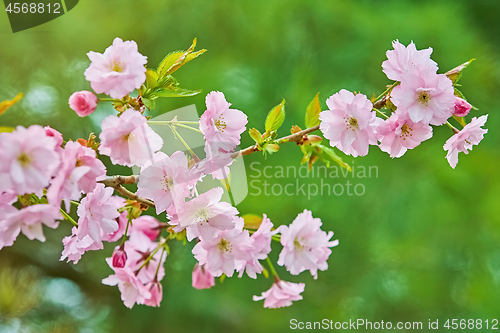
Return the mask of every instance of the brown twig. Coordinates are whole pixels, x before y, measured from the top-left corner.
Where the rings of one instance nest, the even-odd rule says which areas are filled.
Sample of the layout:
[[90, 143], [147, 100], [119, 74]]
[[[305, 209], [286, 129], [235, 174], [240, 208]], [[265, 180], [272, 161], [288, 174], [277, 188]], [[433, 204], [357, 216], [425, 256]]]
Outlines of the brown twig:
[[121, 185], [126, 184], [132, 184], [138, 182], [138, 176], [134, 175], [130, 176], [113, 176], [99, 182], [107, 186], [112, 187], [118, 192], [123, 195], [139, 202], [149, 207], [155, 207], [154, 203], [146, 199], [141, 198]]
[[[290, 135], [280, 138], [275, 141], [279, 144], [287, 142], [296, 142], [302, 139], [304, 135], [317, 130], [319, 129], [319, 125], [312, 127]], [[257, 151], [259, 151], [257, 147], [257, 145], [254, 145], [234, 153], [231, 156], [233, 159], [242, 156], [248, 155]]]

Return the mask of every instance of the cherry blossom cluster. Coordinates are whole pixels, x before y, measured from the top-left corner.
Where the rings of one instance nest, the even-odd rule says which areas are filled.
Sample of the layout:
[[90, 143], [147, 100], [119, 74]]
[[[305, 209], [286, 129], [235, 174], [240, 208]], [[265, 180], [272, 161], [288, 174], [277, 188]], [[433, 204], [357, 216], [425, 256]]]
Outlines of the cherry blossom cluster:
[[[458, 161], [458, 152], [466, 153], [481, 141], [486, 130], [481, 128], [487, 120], [487, 115], [472, 119], [470, 124], [465, 125], [464, 117], [468, 114], [472, 107], [462, 96], [449, 76], [453, 78], [454, 72], [448, 74], [437, 74], [438, 66], [430, 57], [433, 49], [417, 50], [413, 42], [406, 47], [396, 40], [393, 44], [393, 50], [387, 51], [387, 60], [382, 63], [383, 71], [390, 80], [396, 81], [378, 98], [369, 99], [363, 94], [355, 94], [344, 89], [328, 98], [326, 102], [329, 109], [320, 114], [321, 123], [320, 128], [326, 138], [330, 140], [331, 145], [354, 157], [367, 155], [370, 145], [378, 145], [382, 151], [389, 153], [392, 158], [401, 156], [409, 149], [413, 149], [423, 141], [431, 138], [433, 133], [431, 125], [437, 126], [446, 124], [454, 130], [454, 135], [444, 144], [444, 149], [448, 152], [446, 156], [450, 165], [455, 168]], [[464, 126], [460, 132], [448, 122], [449, 118], [454, 118]], [[393, 113], [389, 116], [380, 110], [381, 108]], [[376, 117], [377, 113], [386, 119]]]
[[[269, 272], [263, 265], [264, 260], [274, 279], [270, 289], [253, 299], [264, 300], [264, 307], [273, 308], [287, 306], [300, 299], [306, 284], [281, 280], [269, 257], [273, 241], [281, 247], [277, 264], [294, 276], [308, 270], [316, 280], [319, 272], [328, 269], [327, 261], [338, 240], [332, 240], [333, 232], [322, 231], [322, 221], [306, 209], [288, 225], [275, 226], [265, 213], [262, 217], [240, 213], [234, 204], [223, 200], [226, 191], [231, 198], [230, 174], [234, 158], [255, 152], [276, 153], [280, 145], [292, 141], [300, 146], [309, 165], [320, 159], [329, 163], [325, 156], [348, 168], [332, 147], [355, 157], [368, 155], [369, 145], [377, 145], [392, 157], [400, 157], [409, 149], [432, 137], [432, 126], [448, 125], [455, 133], [444, 145], [450, 165], [455, 169], [460, 151], [466, 153], [481, 141], [487, 130], [483, 129], [487, 116], [475, 117], [467, 124], [464, 119], [472, 108], [455, 86], [464, 66], [446, 74], [437, 74], [437, 64], [430, 59], [432, 49], [418, 51], [412, 42], [407, 48], [396, 40], [381, 67], [388, 78], [395, 81], [383, 94], [370, 100], [365, 95], [342, 90], [327, 99], [328, 110], [321, 112], [317, 95], [306, 112], [306, 130], [294, 125], [289, 136], [277, 139], [277, 132], [285, 120], [284, 101], [269, 112], [265, 122], [265, 134], [250, 128], [249, 134], [256, 144], [238, 151], [248, 120], [244, 112], [232, 107], [222, 92], [212, 91], [206, 95], [206, 109], [197, 122], [173, 120], [164, 123], [187, 149], [167, 154], [161, 149], [169, 144], [149, 126], [155, 122], [147, 115], [159, 97], [190, 96], [200, 92], [181, 88], [172, 73], [205, 51], [194, 51], [195, 41], [188, 51], [173, 52], [165, 57], [156, 70], [146, 69], [147, 58], [139, 53], [137, 43], [116, 38], [104, 53], [89, 52], [90, 65], [84, 74], [93, 90], [76, 92], [69, 97], [69, 107], [82, 117], [92, 114], [100, 102], [110, 101], [117, 112], [103, 119], [98, 137], [92, 134], [86, 139], [64, 141], [61, 133], [51, 128], [34, 125], [0, 133], [0, 248], [13, 245], [21, 232], [29, 239], [45, 240], [43, 226], [56, 229], [62, 220], [73, 224], [71, 234], [63, 239], [61, 259], [77, 264], [88, 250], [104, 250], [104, 243], [115, 243], [113, 254], [106, 261], [114, 273], [102, 281], [105, 285], [118, 286], [124, 305], [130, 308], [137, 304], [158, 307], [162, 299], [162, 280], [165, 276], [164, 264], [170, 252], [170, 242], [194, 242], [192, 253], [197, 262], [192, 273], [192, 286], [197, 289], [212, 288], [216, 277], [248, 276], [255, 280], [260, 273], [268, 278]], [[175, 128], [184, 127], [204, 137], [204, 157], [197, 156]], [[139, 175], [127, 176], [108, 175], [100, 156], [108, 156], [112, 164], [140, 168]], [[224, 187], [214, 187], [200, 194], [198, 189], [206, 177], [220, 180]], [[322, 137], [308, 134], [319, 129], [333, 147], [321, 146]], [[464, 127], [461, 132], [448, 122], [452, 118]], [[137, 192], [133, 193], [122, 185], [137, 183]], [[109, 97], [97, 97], [106, 93]]]

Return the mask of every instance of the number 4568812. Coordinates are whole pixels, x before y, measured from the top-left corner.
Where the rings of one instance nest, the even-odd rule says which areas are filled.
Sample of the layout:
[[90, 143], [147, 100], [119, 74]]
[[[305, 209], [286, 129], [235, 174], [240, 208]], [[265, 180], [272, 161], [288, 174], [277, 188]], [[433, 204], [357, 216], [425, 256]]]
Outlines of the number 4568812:
[[54, 4], [49, 3], [45, 4], [46, 3], [9, 3], [5, 10], [9, 13], [25, 13], [23, 14], [30, 13], [51, 13], [60, 14], [60, 10], [61, 4], [59, 3], [52, 3]]

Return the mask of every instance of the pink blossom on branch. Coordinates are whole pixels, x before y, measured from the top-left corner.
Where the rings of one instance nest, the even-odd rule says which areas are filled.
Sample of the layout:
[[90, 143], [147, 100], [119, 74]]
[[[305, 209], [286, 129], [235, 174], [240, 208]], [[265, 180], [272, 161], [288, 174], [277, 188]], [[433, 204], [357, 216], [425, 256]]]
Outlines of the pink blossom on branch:
[[140, 232], [147, 236], [151, 241], [155, 241], [160, 234], [162, 226], [159, 220], [152, 216], [148, 215], [142, 215], [132, 221], [131, 231], [135, 232]]
[[155, 203], [156, 213], [159, 214], [164, 211], [172, 204], [176, 202], [184, 202], [185, 198], [190, 195], [190, 191], [196, 183], [196, 179], [192, 176], [188, 168], [188, 161], [186, 155], [180, 151], [176, 151], [170, 157], [162, 152], [155, 153], [153, 162], [148, 162], [141, 168], [141, 172], [139, 176], [138, 189], [137, 194], [142, 197], [153, 200]]
[[88, 235], [84, 235], [79, 237], [77, 228], [73, 226], [72, 231], [72, 235], [63, 238], [62, 243], [63, 241], [64, 248], [61, 256], [60, 261], [67, 259], [67, 262], [73, 261], [74, 265], [78, 263], [84, 253], [91, 250], [99, 250], [103, 248]]
[[56, 205], [60, 205], [61, 199], [65, 199], [66, 209], [69, 213], [70, 204], [70, 200], [79, 200], [82, 192], [92, 192], [96, 186], [98, 180], [102, 180], [106, 178], [106, 169], [104, 165], [100, 160], [96, 158], [96, 154], [93, 149], [83, 146], [77, 142], [72, 141], [68, 141], [61, 155], [62, 162], [56, 177], [52, 180], [47, 192], [47, 197], [50, 203]]
[[103, 54], [91, 51], [87, 54], [91, 62], [90, 66], [86, 70], [84, 74], [86, 78], [91, 84], [92, 89], [97, 93], [105, 93], [116, 99], [120, 99], [136, 89], [140, 88], [146, 79], [146, 70], [145, 65], [147, 62], [147, 58], [139, 53], [137, 44], [133, 41], [124, 41], [119, 38], [115, 38], [112, 45], [107, 48]]
[[474, 145], [478, 145], [483, 138], [485, 133], [489, 130], [481, 128], [485, 123], [487, 121], [488, 115], [485, 115], [478, 118], [474, 117], [469, 124], [468, 124], [459, 132], [447, 140], [443, 148], [447, 153], [446, 157], [451, 167], [455, 168], [458, 162], [458, 156], [459, 152], [463, 152], [467, 155]]
[[382, 63], [383, 71], [389, 79], [397, 81], [404, 81], [407, 73], [413, 73], [417, 75], [422, 72], [426, 71], [427, 72], [436, 73], [438, 68], [436, 63], [429, 57], [432, 53], [432, 48], [421, 50], [416, 50], [416, 45], [412, 42], [406, 47], [397, 40], [392, 42], [394, 50], [390, 50], [386, 52], [387, 60]]
[[221, 202], [223, 191], [222, 187], [216, 187], [181, 205], [178, 211], [179, 226], [175, 230], [182, 230], [182, 228], [187, 228], [187, 233], [188, 241], [200, 236], [208, 240], [216, 236], [218, 230], [225, 230], [234, 228], [234, 219], [238, 213], [238, 210], [226, 202]]
[[112, 115], [105, 118], [102, 123], [102, 131], [99, 137], [101, 141], [99, 148], [99, 152], [110, 157], [113, 164], [118, 164], [128, 166], [136, 165], [140, 166], [151, 159], [153, 153], [161, 149], [163, 142], [162, 138], [148, 126], [146, 118], [140, 112], [130, 109], [122, 113], [120, 117]]
[[69, 99], [69, 105], [71, 109], [75, 111], [78, 116], [83, 117], [87, 116], [93, 113], [96, 109], [99, 100], [96, 95], [89, 91], [80, 91], [72, 94]]
[[311, 211], [305, 210], [301, 212], [289, 226], [280, 226], [278, 230], [281, 234], [281, 242], [283, 249], [279, 256], [278, 265], [282, 266], [285, 265], [286, 269], [293, 275], [297, 275], [303, 271], [309, 270], [315, 279], [317, 279], [317, 270], [325, 271], [328, 267], [327, 260], [332, 252], [330, 248], [339, 245], [338, 240], [330, 241], [331, 237], [333, 236], [333, 232], [326, 233], [320, 229], [322, 223], [319, 218], [313, 218]]
[[121, 268], [114, 268], [112, 265], [111, 258], [107, 258], [106, 260], [109, 266], [114, 270], [114, 274], [102, 280], [102, 284], [113, 286], [117, 285], [121, 293], [121, 298], [127, 308], [132, 308], [136, 304], [145, 304], [146, 299], [150, 299], [152, 296], [150, 292], [139, 279], [131, 269], [127, 267]]
[[368, 154], [369, 145], [377, 143], [374, 127], [380, 119], [376, 117], [376, 113], [372, 111], [373, 105], [363, 94], [354, 95], [352, 92], [342, 89], [337, 93], [329, 97], [326, 102], [329, 109], [320, 113], [320, 129], [326, 138], [330, 140], [330, 144], [338, 148], [346, 154], [354, 156], [364, 156]]
[[227, 102], [223, 93], [216, 91], [211, 91], [206, 97], [206, 103], [207, 109], [200, 118], [200, 129], [204, 136], [207, 144], [214, 145], [222, 145], [219, 149], [225, 152], [231, 152], [240, 142], [241, 134], [245, 131], [248, 120], [246, 115], [240, 110], [230, 108], [231, 104]]
[[404, 81], [393, 89], [391, 93], [391, 100], [398, 108], [406, 111], [413, 122], [422, 122], [426, 124], [439, 125], [446, 123], [447, 119], [451, 117], [454, 110], [455, 101], [454, 90], [451, 80], [443, 74], [437, 74], [429, 72], [424, 72], [417, 75], [411, 73], [407, 74]]
[[208, 289], [215, 285], [215, 278], [207, 269], [206, 270], [204, 265], [200, 265], [196, 263], [192, 273], [192, 286], [196, 289]]
[[380, 149], [385, 152], [389, 153], [391, 158], [400, 157], [409, 149], [413, 149], [422, 142], [432, 137], [432, 127], [423, 123], [415, 123], [409, 119], [408, 114], [396, 112], [390, 118], [386, 120], [378, 126], [377, 131], [379, 133]]
[[111, 234], [118, 230], [118, 224], [116, 220], [120, 214], [117, 210], [125, 205], [125, 199], [113, 195], [114, 188], [106, 187], [102, 184], [97, 184], [95, 190], [82, 199], [78, 207], [77, 212], [79, 217], [78, 224], [78, 237], [81, 239], [88, 235], [102, 248], [102, 244], [103, 236]]
[[42, 242], [46, 241], [42, 228], [43, 225], [53, 229], [57, 228], [59, 224], [58, 220], [62, 219], [59, 208], [51, 205], [43, 204], [38, 204], [26, 207], [19, 210], [12, 206], [8, 205], [0, 205], [0, 249], [6, 246], [11, 246], [14, 242], [21, 231], [30, 240], [36, 239]]
[[163, 292], [161, 283], [157, 281], [153, 281], [145, 285], [146, 289], [150, 291], [151, 297], [145, 299], [145, 305], [155, 307], [159, 307], [162, 300]]
[[48, 186], [51, 178], [55, 173], [60, 163], [60, 158], [56, 150], [56, 138], [47, 135], [45, 129], [37, 125], [33, 125], [28, 128], [18, 126], [16, 130], [11, 133], [0, 133], [0, 191], [13, 190], [20, 195], [34, 192], [41, 195], [44, 188]]
[[220, 231], [215, 238], [201, 238], [192, 251], [195, 257], [198, 261], [200, 265], [205, 265], [205, 268], [213, 275], [217, 277], [223, 274], [229, 277], [233, 276], [234, 271], [243, 269], [247, 261], [251, 259], [251, 251], [253, 247], [253, 239], [251, 239], [247, 230], [240, 230], [238, 227], [233, 229]]
[[300, 294], [304, 291], [305, 287], [305, 283], [294, 283], [281, 280], [276, 281], [268, 291], [263, 292], [261, 296], [253, 296], [253, 301], [259, 301], [264, 299], [264, 308], [279, 308], [284, 307], [291, 306], [293, 301], [303, 300], [303, 298]]

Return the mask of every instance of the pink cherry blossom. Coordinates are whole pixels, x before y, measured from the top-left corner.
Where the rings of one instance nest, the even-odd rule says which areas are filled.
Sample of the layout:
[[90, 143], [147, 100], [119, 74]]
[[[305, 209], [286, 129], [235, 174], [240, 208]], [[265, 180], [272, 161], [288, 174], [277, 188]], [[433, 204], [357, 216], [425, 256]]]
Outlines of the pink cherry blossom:
[[0, 192], [11, 189], [20, 195], [36, 192], [38, 194], [42, 195], [42, 190], [49, 185], [49, 181], [56, 171], [59, 165], [60, 161], [59, 155], [56, 151], [56, 139], [47, 135], [45, 130], [41, 126], [33, 125], [28, 128], [18, 126], [16, 130], [11, 133], [0, 133]]
[[380, 124], [377, 129], [380, 143], [379, 146], [382, 151], [389, 153], [391, 158], [400, 157], [409, 149], [413, 149], [422, 142], [432, 137], [432, 127], [423, 123], [415, 123], [409, 119], [408, 115], [404, 113], [400, 113], [396, 112], [391, 115], [391, 117]]
[[212, 144], [206, 143], [204, 150], [205, 150], [206, 156], [204, 159], [194, 164], [190, 171], [197, 177], [201, 179], [206, 175], [212, 175], [212, 178], [221, 180], [227, 178], [230, 172], [229, 166], [234, 162], [233, 158], [231, 157], [231, 153], [227, 153], [221, 150], [222, 147], [226, 147], [229, 151], [233, 149], [221, 144]]
[[424, 72], [417, 75], [412, 73], [408, 73], [400, 85], [395, 87], [391, 93], [391, 100], [398, 108], [406, 111], [413, 122], [422, 122], [426, 124], [439, 125], [446, 123], [447, 119], [451, 117], [454, 109], [455, 102], [454, 89], [451, 80], [443, 74], [437, 74], [430, 72]]
[[226, 274], [226, 276], [231, 277], [235, 270], [239, 271], [245, 266], [246, 262], [252, 258], [250, 252], [252, 250], [254, 240], [250, 238], [248, 230], [240, 230], [238, 227], [233, 229], [220, 231], [215, 238], [200, 238], [200, 242], [196, 244], [192, 251], [195, 257], [198, 261], [200, 265], [205, 265], [205, 268], [213, 275], [217, 277]]
[[168, 207], [176, 202], [184, 202], [185, 197], [189, 196], [191, 190], [196, 182], [193, 178], [188, 168], [188, 161], [186, 155], [180, 151], [176, 151], [170, 157], [162, 152], [156, 153], [152, 163], [148, 162], [141, 168], [141, 172], [139, 176], [138, 189], [138, 195], [145, 198], [154, 200], [157, 214], [159, 214], [167, 209]]
[[46, 241], [43, 233], [42, 224], [53, 229], [57, 228], [59, 224], [58, 219], [63, 219], [58, 208], [54, 206], [45, 204], [37, 204], [26, 207], [19, 210], [9, 205], [0, 205], [0, 249], [6, 246], [11, 246], [14, 242], [21, 231], [30, 240], [36, 239], [42, 242]]
[[80, 239], [82, 239], [87, 235], [91, 237], [101, 248], [102, 246], [102, 235], [110, 234], [116, 232], [118, 229], [118, 224], [116, 220], [120, 214], [117, 210], [126, 204], [124, 199], [113, 195], [114, 188], [106, 187], [102, 184], [98, 184], [93, 192], [88, 193], [86, 197], [82, 199], [79, 206], [78, 205], [77, 213], [79, 217], [78, 224], [78, 234]]
[[49, 126], [45, 126], [44, 129], [47, 136], [52, 137], [53, 137], [56, 143], [56, 151], [57, 151], [59, 147], [60, 150], [58, 151], [62, 151], [62, 147], [61, 146], [63, 143], [63, 138], [62, 134], [58, 131], [54, 129]]
[[78, 116], [83, 117], [87, 116], [93, 113], [96, 109], [97, 105], [99, 101], [96, 95], [89, 91], [80, 91], [72, 94], [69, 99], [69, 104], [70, 108], [76, 112]]
[[245, 270], [248, 276], [254, 279], [257, 277], [256, 274], [260, 274], [263, 270], [263, 268], [259, 261], [266, 259], [271, 250], [272, 235], [278, 233], [278, 230], [271, 231], [273, 224], [268, 217], [264, 213], [263, 219], [257, 231], [252, 234], [251, 237], [254, 241], [253, 243], [253, 247], [250, 252], [252, 258], [248, 261], [244, 267], [239, 272], [239, 276], [240, 278]]
[[463, 117], [467, 115], [473, 106], [470, 104], [465, 100], [457, 96], [455, 96], [455, 101], [454, 110], [453, 114], [458, 117]]
[[146, 299], [145, 300], [145, 305], [155, 307], [159, 307], [162, 300], [163, 292], [161, 283], [157, 281], [153, 281], [155, 282], [150, 282], [145, 286], [147, 290], [149, 290], [151, 297]]
[[146, 215], [142, 215], [133, 221], [131, 229], [135, 232], [141, 232], [147, 236], [151, 241], [155, 241], [158, 237], [160, 233], [162, 226], [159, 220], [152, 216]]
[[111, 258], [107, 258], [106, 260], [109, 266], [114, 270], [114, 274], [102, 280], [102, 284], [113, 286], [117, 285], [121, 293], [121, 298], [125, 306], [131, 309], [136, 304], [144, 304], [146, 299], [151, 298], [151, 294], [147, 287], [143, 284], [131, 269], [127, 267], [121, 268], [114, 268], [112, 265]]
[[336, 147], [345, 153], [355, 157], [367, 155], [370, 144], [377, 144], [376, 135], [373, 128], [377, 123], [378, 119], [374, 111], [372, 111], [373, 105], [364, 95], [360, 94], [355, 95], [351, 92], [344, 89], [329, 97], [326, 102], [329, 109], [320, 113], [320, 129], [326, 138], [330, 140], [330, 144]]
[[146, 118], [140, 112], [130, 109], [122, 113], [120, 117], [112, 115], [105, 118], [102, 123], [102, 131], [100, 135], [101, 143], [99, 148], [99, 152], [110, 157], [113, 164], [118, 164], [128, 166], [136, 165], [140, 166], [152, 158], [152, 154], [161, 149], [163, 142], [162, 138], [149, 127], [146, 122]]
[[84, 235], [81, 239], [78, 235], [78, 229], [75, 227], [73, 227], [71, 236], [64, 237], [62, 241], [64, 246], [60, 260], [61, 261], [68, 259], [67, 262], [73, 261], [74, 265], [78, 263], [84, 253], [91, 250], [99, 250], [103, 248], [88, 235]]
[[213, 275], [206, 269], [204, 268], [206, 267], [197, 263], [196, 264], [193, 270], [192, 277], [192, 286], [196, 289], [208, 289], [215, 285], [215, 279]]
[[404, 81], [407, 73], [413, 73], [417, 75], [424, 71], [435, 73], [438, 69], [437, 64], [429, 57], [432, 53], [432, 48], [421, 50], [416, 50], [416, 45], [412, 42], [406, 47], [397, 40], [392, 42], [394, 50], [387, 51], [386, 54], [388, 59], [382, 63], [383, 71], [389, 79], [397, 81]]
[[207, 239], [215, 237], [218, 231], [235, 228], [233, 220], [238, 213], [238, 210], [226, 202], [220, 202], [224, 190], [220, 187], [216, 187], [183, 204], [178, 210], [179, 226], [183, 228], [187, 227], [187, 236], [189, 240], [200, 236]]
[[231, 104], [227, 102], [223, 93], [217, 91], [213, 91], [206, 95], [206, 103], [207, 109], [200, 118], [200, 129], [204, 136], [208, 144], [215, 145], [220, 145], [219, 149], [221, 149], [226, 152], [232, 151], [240, 142], [241, 134], [245, 131], [248, 120], [246, 115], [240, 110], [230, 108]]
[[333, 232], [326, 233], [320, 229], [322, 223], [319, 218], [313, 218], [311, 211], [305, 210], [301, 212], [289, 226], [280, 225], [279, 230], [281, 234], [281, 242], [283, 249], [279, 256], [278, 264], [281, 266], [285, 265], [287, 270], [293, 275], [297, 275], [305, 270], [309, 270], [315, 279], [317, 279], [317, 269], [324, 271], [328, 268], [327, 260], [332, 251], [330, 248], [338, 245], [338, 240], [330, 241], [331, 237], [333, 236]]
[[81, 192], [91, 192], [95, 187], [98, 180], [102, 180], [106, 178], [106, 169], [103, 163], [97, 158], [94, 150], [90, 148], [82, 146], [78, 142], [68, 141], [65, 146], [64, 150], [61, 154], [62, 163], [56, 176], [52, 181], [47, 193], [47, 197], [50, 203], [58, 206], [63, 198], [66, 202], [66, 209], [69, 213], [70, 204], [70, 200], [79, 200], [81, 196]]
[[86, 70], [84, 74], [86, 78], [91, 84], [92, 89], [97, 93], [105, 93], [116, 99], [120, 99], [136, 89], [140, 88], [146, 79], [146, 70], [145, 65], [147, 62], [147, 58], [139, 53], [137, 44], [133, 41], [124, 41], [119, 38], [115, 38], [112, 45], [107, 48], [103, 54], [90, 51], [87, 55], [91, 62], [90, 66]]
[[468, 124], [459, 132], [447, 140], [444, 146], [444, 150], [448, 152], [446, 157], [451, 167], [455, 168], [458, 162], [458, 156], [459, 152], [463, 152], [467, 155], [474, 145], [478, 145], [483, 138], [485, 133], [489, 130], [481, 128], [485, 123], [487, 121], [488, 115], [484, 115], [478, 118], [474, 117], [469, 124]]
[[264, 299], [264, 308], [279, 308], [284, 307], [291, 306], [293, 301], [303, 300], [303, 298], [300, 294], [304, 291], [305, 287], [305, 283], [295, 283], [279, 280], [277, 282], [273, 283], [272, 287], [260, 296], [253, 296], [253, 301], [259, 301]]
[[[110, 242], [115, 242], [122, 238], [126, 230], [126, 229], [128, 222], [128, 213], [127, 211], [123, 211], [116, 220], [118, 224], [118, 229], [114, 232], [110, 234], [101, 234], [101, 238], [103, 241]], [[127, 233], [130, 234], [130, 231]]]
[[[166, 259], [166, 253], [162, 254], [162, 250], [157, 251], [149, 262], [142, 268], [146, 258], [158, 247], [158, 243], [151, 241], [144, 233], [131, 231], [129, 240], [126, 241], [124, 249], [127, 254], [127, 259], [125, 267], [135, 272], [136, 272], [140, 269], [139, 273], [136, 274], [140, 281], [145, 284], [155, 280], [162, 280], [165, 274], [165, 271], [163, 266]], [[156, 274], [159, 265], [158, 274], [157, 276]]]

